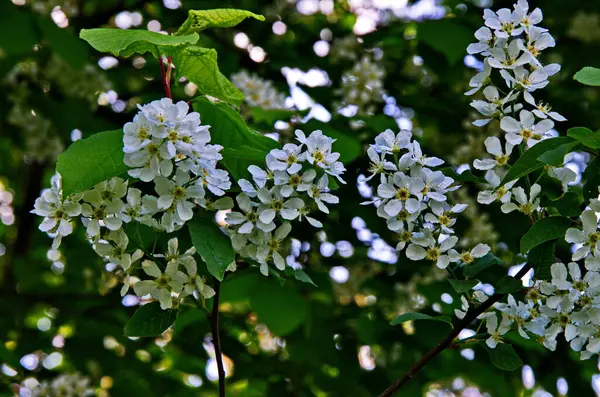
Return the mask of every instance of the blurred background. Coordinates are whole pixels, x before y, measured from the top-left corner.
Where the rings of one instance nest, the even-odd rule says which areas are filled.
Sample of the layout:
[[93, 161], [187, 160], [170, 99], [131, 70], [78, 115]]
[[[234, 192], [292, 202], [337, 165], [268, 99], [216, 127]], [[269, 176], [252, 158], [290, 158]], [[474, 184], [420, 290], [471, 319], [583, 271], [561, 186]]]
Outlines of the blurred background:
[[[409, 323], [392, 328], [388, 322], [401, 312], [412, 311], [450, 315], [461, 303], [439, 269], [400, 258], [393, 249], [398, 241], [372, 207], [358, 205], [372, 194], [363, 176], [369, 164], [364, 153], [373, 137], [387, 128], [412, 130], [427, 151], [461, 170], [484, 151], [483, 139], [499, 132], [497, 123], [481, 128], [472, 126], [475, 115], [466, 95], [469, 79], [482, 67], [481, 60], [465, 54], [486, 8], [512, 7], [511, 1], [458, 0], [162, 0], [1, 0], [0, 13], [0, 396], [216, 396], [216, 367], [207, 318], [200, 310], [182, 307], [175, 326], [158, 338], [124, 338], [123, 327], [141, 301], [134, 295], [119, 296], [119, 276], [91, 250], [80, 225], [58, 250], [50, 250], [51, 239], [37, 229], [39, 220], [29, 213], [42, 188], [49, 185], [57, 155], [74, 141], [100, 131], [119, 128], [134, 116], [137, 104], [163, 97], [157, 61], [151, 57], [120, 59], [97, 53], [77, 36], [82, 28], [107, 27], [172, 32], [186, 19], [188, 9], [241, 8], [265, 15], [267, 22], [247, 21], [232, 29], [203, 31], [200, 45], [218, 49], [220, 69], [249, 96], [240, 110], [251, 127], [285, 143], [296, 128], [319, 129], [336, 138], [346, 163], [348, 184], [338, 192], [341, 200], [318, 233], [308, 227], [295, 227], [287, 265], [304, 269], [318, 287], [292, 280], [284, 282], [260, 276], [256, 269], [245, 269], [242, 277], [231, 276], [222, 286], [222, 338], [230, 396], [277, 396], [356, 397], [376, 395], [398, 377], [449, 330], [441, 323]], [[526, 365], [508, 373], [494, 368], [482, 346], [465, 346], [446, 352], [434, 360], [399, 395], [407, 396], [600, 396], [598, 360], [580, 361], [563, 340], [554, 354], [534, 342], [507, 335]], [[544, 10], [544, 26], [556, 37], [557, 47], [546, 51], [546, 63], [560, 62], [562, 70], [539, 96], [568, 119], [555, 134], [574, 126], [600, 127], [599, 90], [579, 85], [571, 78], [581, 67], [600, 65], [600, 1], [543, 0], [529, 3]], [[471, 204], [456, 228], [466, 247], [485, 241], [512, 267], [498, 271], [515, 273], [524, 260], [513, 255], [527, 224], [521, 217], [501, 214], [498, 208], [484, 213], [474, 199], [477, 188], [470, 185], [455, 194], [454, 200]], [[173, 88], [175, 99], [187, 100], [198, 93], [194, 85], [181, 79]], [[261, 96], [244, 85], [252, 76], [238, 73], [243, 70], [260, 77]], [[568, 166], [580, 172], [589, 159], [573, 153]], [[464, 330], [462, 337], [473, 335], [475, 330]], [[489, 294], [490, 285], [479, 286]]]

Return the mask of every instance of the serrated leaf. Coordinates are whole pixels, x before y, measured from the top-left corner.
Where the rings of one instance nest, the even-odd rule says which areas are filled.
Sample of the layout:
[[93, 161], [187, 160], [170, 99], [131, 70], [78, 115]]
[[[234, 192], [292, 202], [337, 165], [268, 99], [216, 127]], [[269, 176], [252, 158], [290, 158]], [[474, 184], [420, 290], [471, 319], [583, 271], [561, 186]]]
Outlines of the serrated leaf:
[[534, 224], [521, 239], [520, 246], [520, 250], [523, 255], [533, 248], [547, 241], [554, 240], [560, 238], [564, 238], [566, 230], [570, 227], [570, 219], [565, 217], [557, 216], [542, 218]]
[[210, 274], [222, 282], [226, 268], [235, 260], [235, 252], [232, 246], [230, 238], [224, 233], [214, 221], [211, 213], [207, 212], [201, 212], [188, 222], [188, 228], [192, 242], [197, 252], [202, 258], [205, 263]]
[[577, 149], [581, 142], [575, 141], [576, 142], [565, 143], [554, 149], [546, 151], [538, 157], [538, 161], [547, 164], [554, 166], [559, 167], [564, 165], [564, 157], [569, 153]]
[[265, 20], [264, 16], [244, 10], [236, 9], [214, 9], [210, 10], [189, 10], [188, 17], [176, 33], [176, 35], [188, 34], [192, 32], [199, 32], [208, 28], [220, 28], [233, 27], [237, 25], [247, 18], [253, 18], [261, 21]]
[[178, 47], [194, 44], [198, 41], [199, 37], [196, 33], [182, 36], [171, 36], [145, 30], [136, 30], [109, 28], [100, 28], [96, 29], [82, 29], [80, 33], [80, 37], [87, 42], [95, 49], [101, 52], [108, 53], [117, 56], [128, 57], [134, 54], [143, 54], [149, 51], [156, 58], [164, 54], [172, 52]]
[[492, 364], [498, 368], [502, 370], [508, 371], [512, 371], [517, 369], [521, 367], [523, 363], [519, 356], [514, 352], [511, 345], [503, 343], [499, 343], [494, 349], [488, 347], [487, 345], [483, 344], [483, 346], [489, 354]]
[[167, 309], [169, 310], [162, 310], [159, 302], [152, 302], [139, 307], [124, 328], [124, 335], [132, 337], [153, 337], [161, 335], [165, 331], [175, 322], [178, 312], [177, 310]]
[[588, 165], [584, 173], [583, 178], [585, 181], [583, 188], [583, 195], [585, 202], [588, 202], [590, 199], [598, 197], [599, 191], [598, 187], [600, 186], [600, 157], [595, 157]]
[[588, 66], [583, 68], [575, 74], [573, 78], [577, 81], [585, 85], [594, 86], [600, 86], [600, 69]]
[[538, 160], [539, 157], [548, 151], [558, 148], [559, 146], [573, 142], [573, 138], [567, 137], [557, 137], [544, 140], [538, 143], [526, 151], [512, 166], [504, 178], [502, 184], [512, 181], [544, 167], [544, 163]]
[[465, 280], [451, 279], [449, 278], [447, 279], [453, 288], [457, 293], [464, 293], [470, 290], [478, 284], [479, 284], [479, 280]]
[[184, 76], [198, 87], [199, 92], [222, 100], [229, 103], [238, 104], [245, 98], [244, 94], [235, 87], [219, 70], [217, 60], [217, 53], [214, 49], [190, 46], [173, 53], [173, 62], [176, 67], [176, 72], [180, 78]]
[[87, 138], [79, 140], [70, 145], [66, 150], [58, 156], [56, 170], [61, 175], [64, 198], [73, 193], [81, 192], [91, 188], [95, 185], [112, 177], [119, 176], [126, 178], [129, 168], [123, 162], [123, 130], [114, 130], [97, 133]]
[[505, 294], [517, 292], [524, 288], [521, 280], [515, 278], [507, 275], [502, 278], [498, 282], [495, 287], [495, 292]]
[[550, 240], [539, 245], [530, 250], [527, 256], [527, 262], [534, 270], [536, 279], [543, 280], [551, 280], [551, 265], [556, 262], [555, 255], [555, 244], [556, 240]]
[[299, 269], [294, 272], [294, 276], [296, 280], [306, 283], [311, 284], [316, 287], [318, 287], [317, 286], [307, 273], [300, 269]]
[[394, 318], [389, 324], [393, 326], [403, 323], [407, 321], [424, 320], [438, 321], [446, 323], [453, 328], [452, 322], [450, 318], [446, 316], [438, 316], [434, 317], [423, 313], [413, 312], [408, 312], [410, 313], [405, 313]]
[[487, 268], [496, 265], [501, 265], [504, 263], [499, 258], [490, 253], [489, 253], [484, 256], [475, 260], [473, 263], [465, 265], [463, 270], [463, 274], [467, 277], [471, 277], [477, 274]]

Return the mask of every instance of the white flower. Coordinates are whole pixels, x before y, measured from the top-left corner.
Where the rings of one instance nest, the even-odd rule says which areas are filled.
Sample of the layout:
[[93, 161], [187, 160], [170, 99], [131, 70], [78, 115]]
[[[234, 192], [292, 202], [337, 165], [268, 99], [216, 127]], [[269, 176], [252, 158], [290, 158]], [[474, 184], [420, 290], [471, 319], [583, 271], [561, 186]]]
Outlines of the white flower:
[[500, 93], [496, 87], [489, 85], [482, 91], [487, 101], [481, 100], [473, 100], [470, 105], [487, 118], [476, 120], [472, 123], [476, 126], [483, 126], [488, 124], [493, 118], [499, 117], [506, 111], [502, 107], [507, 103], [512, 101], [517, 98], [517, 93], [510, 94], [504, 98], [500, 98]]
[[534, 114], [526, 110], [522, 110], [519, 115], [520, 122], [509, 116], [503, 117], [500, 125], [503, 131], [507, 132], [506, 137], [507, 141], [514, 145], [517, 145], [524, 141], [530, 146], [532, 144], [531, 140], [539, 140], [550, 130], [554, 127], [554, 122], [548, 119], [543, 120], [536, 124]]
[[541, 191], [541, 186], [538, 184], [533, 184], [531, 187], [529, 200], [527, 197], [523, 188], [517, 187], [512, 190], [513, 196], [519, 205], [511, 202], [504, 203], [501, 207], [502, 213], [509, 213], [516, 210], [526, 215], [530, 215], [537, 211], [539, 208], [540, 199], [538, 197]]
[[500, 74], [504, 79], [507, 85], [512, 89], [523, 89], [527, 92], [532, 92], [538, 89], [541, 89], [549, 85], [548, 76], [542, 68], [536, 69], [530, 72], [524, 67], [519, 66], [512, 71], [513, 75], [507, 70], [501, 70]]
[[376, 175], [380, 174], [385, 171], [398, 171], [397, 166], [393, 163], [386, 160], [386, 153], [384, 152], [378, 153], [375, 147], [373, 145], [367, 149], [367, 154], [371, 162], [369, 167], [369, 171], [371, 175], [364, 180], [369, 181]]
[[255, 165], [248, 166], [248, 170], [252, 176], [254, 181], [259, 188], [261, 188], [265, 186], [267, 181], [273, 179], [273, 174], [266, 171]]
[[483, 86], [487, 84], [491, 73], [492, 68], [489, 64], [487, 57], [484, 61], [484, 67], [482, 71], [478, 73], [470, 79], [469, 86], [473, 88], [465, 93], [465, 95], [469, 96], [474, 94], [480, 90]]
[[143, 181], [146, 182], [152, 181], [155, 177], [161, 175], [167, 177], [173, 172], [173, 163], [171, 159], [163, 157], [161, 153], [162, 140], [156, 138], [152, 138], [151, 142], [145, 145], [141, 150], [131, 153], [126, 153], [124, 157], [124, 163], [133, 169], [129, 170], [128, 173], [131, 177], [138, 178]]
[[527, 304], [523, 302], [516, 302], [515, 298], [509, 293], [507, 304], [498, 304], [498, 309], [512, 322], [516, 322], [517, 324], [519, 335], [525, 339], [529, 339], [529, 335], [525, 331], [524, 326], [526, 322], [530, 317], [530, 312], [532, 308], [532, 304]]
[[464, 204], [451, 207], [445, 202], [433, 201], [429, 203], [432, 213], [427, 213], [424, 218], [427, 222], [431, 223], [435, 226], [439, 225], [443, 233], [450, 234], [454, 233], [451, 227], [456, 223], [456, 219], [452, 217], [455, 214], [462, 212], [468, 206]]
[[[529, 31], [527, 37], [527, 45], [523, 42], [519, 42], [521, 50], [531, 54], [533, 59], [537, 58], [540, 53], [544, 50], [551, 47], [555, 47], [555, 41], [553, 37], [544, 29], [537, 27], [532, 27]], [[537, 59], [536, 61], [537, 65], [541, 65]]]
[[494, 30], [495, 37], [506, 39], [512, 36], [518, 36], [523, 32], [523, 28], [519, 26], [520, 24], [520, 17], [507, 8], [506, 7], [495, 12], [489, 9], [484, 10], [484, 15], [485, 25]]
[[190, 200], [204, 197], [204, 191], [201, 186], [190, 181], [190, 177], [188, 173], [179, 169], [176, 173], [173, 181], [163, 177], [156, 177], [155, 182], [155, 189], [159, 196], [157, 203], [159, 209], [167, 209], [171, 207], [175, 207], [177, 216], [183, 221], [190, 220], [193, 216], [194, 203]]
[[298, 173], [303, 168], [299, 161], [301, 160], [300, 158], [302, 147], [294, 144], [285, 144], [282, 149], [273, 149], [266, 155], [266, 163], [268, 168], [273, 171], [286, 171], [290, 174]]
[[439, 243], [430, 235], [425, 234], [413, 237], [412, 242], [408, 247], [406, 252], [406, 256], [413, 261], [417, 261], [425, 259], [430, 260], [435, 262], [437, 267], [444, 270], [452, 261], [448, 253], [449, 250], [455, 246], [458, 240], [457, 236], [451, 236]]
[[258, 197], [262, 204], [258, 207], [259, 218], [263, 223], [267, 224], [273, 221], [278, 213], [283, 219], [292, 220], [299, 216], [299, 210], [305, 206], [304, 201], [298, 197], [288, 198], [281, 195], [279, 186], [275, 186], [271, 190], [264, 188], [258, 189]]
[[103, 200], [101, 191], [95, 189], [87, 191], [83, 194], [83, 199], [86, 203], [82, 204], [81, 209], [81, 214], [84, 218], [84, 223], [87, 224], [87, 234], [92, 237], [97, 237], [100, 233], [100, 228], [103, 226], [110, 230], [114, 231], [120, 229], [122, 225], [122, 221], [120, 217], [124, 204], [120, 199], [115, 197], [110, 200]]
[[488, 153], [495, 157], [492, 159], [475, 159], [473, 164], [474, 168], [481, 170], [489, 170], [507, 165], [511, 155], [514, 145], [507, 141], [503, 152], [501, 142], [497, 137], [488, 137], [484, 142]]
[[474, 248], [469, 251], [464, 251], [460, 253], [453, 249], [449, 250], [448, 254], [451, 262], [456, 263], [463, 262], [461, 263], [470, 264], [476, 260], [488, 254], [490, 250], [489, 245], [481, 243], [475, 246]]
[[462, 319], [466, 316], [466, 312], [467, 313], [470, 306], [468, 301], [464, 295], [461, 295], [461, 309], [454, 309], [454, 312], [457, 318]]
[[269, 234], [263, 245], [257, 246], [257, 258], [261, 265], [260, 270], [263, 275], [268, 275], [268, 269], [266, 266], [268, 261], [272, 260], [278, 270], [285, 270], [285, 261], [283, 257], [279, 252], [281, 250], [283, 241], [291, 231], [292, 228], [289, 222], [285, 222], [274, 231], [273, 235]]
[[133, 153], [139, 151], [147, 145], [150, 144], [152, 135], [151, 131], [154, 124], [150, 123], [143, 113], [139, 113], [134, 117], [133, 122], [126, 123], [123, 128], [124, 134], [124, 153]]
[[232, 75], [231, 78], [232, 83], [245, 94], [247, 103], [251, 106], [260, 107], [264, 109], [286, 109], [286, 95], [277, 91], [272, 82], [261, 78], [257, 75], [251, 74], [244, 70]]
[[145, 224], [151, 223], [152, 216], [158, 212], [157, 199], [156, 197], [148, 195], [141, 197], [142, 192], [138, 189], [132, 188], [128, 188], [126, 202], [122, 209], [122, 211], [119, 215], [120, 219], [125, 223], [129, 223], [133, 220]]
[[486, 345], [490, 348], [495, 348], [497, 344], [503, 342], [502, 336], [507, 333], [510, 329], [511, 322], [509, 318], [503, 315], [500, 324], [498, 324], [498, 316], [494, 313], [486, 313], [483, 317], [486, 322], [486, 327], [487, 331], [490, 336], [486, 341]]
[[495, 41], [495, 36], [489, 28], [485, 27], [480, 27], [475, 33], [475, 37], [479, 42], [470, 44], [467, 48], [467, 52], [470, 54], [481, 54], [484, 56], [488, 56], [490, 53], [490, 49], [494, 47]]
[[512, 195], [510, 190], [517, 181], [518, 180], [514, 180], [509, 182], [501, 186], [501, 180], [497, 173], [492, 170], [486, 172], [485, 178], [487, 182], [491, 185], [494, 190], [485, 190], [478, 193], [477, 202], [481, 204], [490, 204], [496, 201], [499, 201], [503, 203], [506, 203], [510, 201]]
[[[35, 199], [34, 208], [31, 212], [39, 216], [45, 217], [38, 229], [55, 236], [52, 249], [57, 249], [60, 244], [62, 237], [72, 234], [73, 226], [70, 219], [81, 214], [81, 205], [76, 201], [69, 199], [63, 201], [59, 175], [52, 179], [53, 184], [52, 188], [44, 190], [39, 198]], [[77, 200], [79, 197], [74, 196], [73, 199]]]
[[596, 249], [597, 243], [600, 239], [600, 234], [598, 231], [598, 221], [596, 213], [592, 210], [587, 210], [582, 213], [580, 217], [583, 229], [581, 230], [577, 228], [570, 228], [566, 231], [565, 240], [570, 243], [581, 244], [583, 245], [576, 250], [571, 260], [576, 261], [586, 257], [591, 251], [593, 254]]
[[272, 221], [267, 223], [262, 222], [259, 218], [259, 214], [256, 210], [257, 204], [252, 202], [248, 196], [243, 193], [236, 196], [236, 201], [243, 213], [235, 211], [230, 212], [226, 216], [226, 222], [231, 225], [241, 225], [237, 230], [238, 233], [243, 234], [248, 234], [252, 232], [255, 227], [265, 232], [268, 232], [275, 229], [275, 225]]
[[526, 102], [532, 105], [537, 108], [532, 112], [535, 116], [541, 119], [545, 119], [548, 117], [560, 122], [565, 121], [567, 119], [558, 113], [550, 110], [552, 109], [550, 105], [543, 102], [536, 103], [536, 102], [532, 95], [528, 91], [524, 91], [524, 98]]
[[398, 134], [394, 134], [394, 132], [390, 129], [388, 129], [378, 135], [375, 139], [375, 144], [371, 146], [379, 152], [387, 154], [394, 154], [398, 153], [403, 149], [407, 149], [411, 146], [412, 134], [409, 130], [400, 130]]
[[408, 148], [411, 155], [415, 162], [425, 167], [436, 167], [442, 165], [444, 161], [436, 157], [429, 157], [422, 152], [420, 145], [417, 141], [413, 141], [412, 145]]
[[548, 169], [547, 172], [550, 177], [557, 179], [561, 181], [562, 187], [565, 192], [568, 190], [568, 186], [576, 181], [577, 177], [577, 173], [567, 167], [554, 167]]
[[491, 56], [487, 59], [491, 67], [499, 69], [513, 69], [528, 64], [532, 58], [530, 53], [523, 53], [519, 48], [519, 39], [511, 41], [511, 42], [506, 49], [497, 46], [490, 50]]
[[142, 268], [146, 274], [154, 278], [154, 280], [144, 280], [136, 282], [133, 287], [137, 296], [141, 297], [149, 294], [155, 299], [159, 301], [161, 309], [165, 310], [172, 308], [172, 299], [171, 292], [178, 293], [182, 291], [184, 282], [188, 280], [185, 274], [177, 269], [177, 265], [175, 262], [167, 264], [164, 274], [155, 262], [146, 259], [142, 264]]
[[328, 184], [329, 180], [325, 173], [319, 180], [316, 185], [312, 184], [307, 186], [303, 185], [299, 186], [298, 191], [304, 191], [305, 187], [308, 196], [314, 200], [319, 210], [327, 214], [329, 213], [329, 210], [325, 204], [339, 204], [339, 198], [329, 192]]
[[515, 19], [517, 19], [523, 28], [531, 35], [531, 28], [540, 23], [543, 19], [542, 12], [539, 8], [535, 8], [529, 15], [528, 13], [529, 9], [529, 5], [527, 0], [520, 0], [514, 5], [515, 10], [514, 15]]
[[281, 194], [285, 197], [289, 197], [296, 191], [307, 191], [311, 189], [313, 185], [313, 181], [317, 175], [316, 171], [313, 169], [309, 169], [300, 174], [294, 174], [290, 175], [286, 172], [282, 171], [276, 171], [274, 174], [274, 184], [280, 187]]
[[[422, 197], [421, 193], [425, 185], [422, 179], [410, 177], [401, 172], [396, 172], [389, 180], [382, 176], [382, 182], [378, 187], [377, 192], [379, 196], [385, 200], [384, 208], [386, 213], [390, 216], [396, 216], [401, 210], [405, 209], [410, 213], [414, 213], [420, 209], [420, 200]], [[418, 197], [415, 198], [410, 196]]]

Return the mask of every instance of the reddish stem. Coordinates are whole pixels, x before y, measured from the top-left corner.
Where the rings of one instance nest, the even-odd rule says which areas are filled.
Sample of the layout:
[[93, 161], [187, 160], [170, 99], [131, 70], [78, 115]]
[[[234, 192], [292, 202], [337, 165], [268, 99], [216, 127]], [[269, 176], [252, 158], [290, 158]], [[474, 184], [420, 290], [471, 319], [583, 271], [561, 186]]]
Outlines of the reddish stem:
[[172, 57], [168, 57], [167, 61], [168, 63], [167, 67], [167, 71], [165, 73], [165, 66], [162, 57], [159, 57], [159, 61], [161, 76], [161, 80], [167, 97], [172, 99], [172, 96], [170, 87], [171, 67], [171, 63]]

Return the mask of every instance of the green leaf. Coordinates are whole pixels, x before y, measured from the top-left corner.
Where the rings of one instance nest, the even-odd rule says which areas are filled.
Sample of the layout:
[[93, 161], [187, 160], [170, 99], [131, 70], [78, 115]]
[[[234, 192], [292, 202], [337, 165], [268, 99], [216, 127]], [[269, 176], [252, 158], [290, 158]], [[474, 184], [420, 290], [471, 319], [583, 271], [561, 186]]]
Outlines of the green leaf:
[[226, 103], [214, 103], [205, 98], [197, 98], [193, 103], [194, 110], [200, 113], [203, 123], [211, 126], [211, 143], [219, 144], [227, 148], [236, 150], [250, 147], [267, 152], [274, 148], [278, 148], [279, 144], [275, 141], [248, 128], [240, 114]]
[[183, 36], [172, 36], [146, 30], [136, 30], [109, 28], [99, 28], [97, 29], [82, 29], [80, 33], [80, 37], [87, 42], [95, 49], [101, 52], [108, 53], [117, 56], [128, 57], [134, 54], [143, 54], [147, 52], [151, 52], [153, 56], [157, 58], [164, 54], [173, 52], [177, 47], [195, 44], [200, 37], [195, 33]]
[[573, 142], [573, 139], [569, 137], [557, 137], [544, 140], [538, 143], [526, 151], [512, 166], [504, 178], [502, 184], [506, 183], [519, 178], [537, 170], [543, 167], [545, 165], [537, 159], [546, 152], [557, 148], [562, 145]]
[[493, 365], [502, 370], [508, 371], [512, 371], [517, 369], [521, 367], [523, 363], [519, 356], [515, 353], [511, 345], [503, 343], [500, 343], [493, 349], [484, 344], [482, 345], [488, 353], [491, 361]]
[[600, 157], [595, 157], [587, 166], [584, 174], [584, 178], [585, 182], [583, 188], [583, 193], [584, 201], [587, 202], [593, 198], [597, 198], [599, 193], [600, 179]]
[[251, 179], [251, 175], [248, 170], [249, 165], [256, 165], [262, 168], [265, 168], [265, 158], [268, 152], [264, 150], [257, 149], [247, 146], [243, 146], [237, 149], [225, 148], [222, 151], [223, 158], [222, 163], [236, 180], [243, 178], [246, 179]]
[[222, 100], [229, 103], [238, 104], [245, 99], [244, 94], [235, 87], [219, 70], [217, 60], [217, 53], [215, 49], [190, 46], [173, 53], [173, 62], [176, 67], [176, 72], [179, 77], [184, 76], [198, 87], [199, 92]]
[[555, 255], [555, 244], [556, 240], [549, 240], [537, 246], [530, 250], [527, 256], [527, 262], [531, 265], [534, 270], [536, 279], [543, 280], [551, 280], [551, 265], [556, 262]]
[[521, 280], [515, 278], [507, 275], [500, 279], [495, 287], [495, 292], [505, 294], [517, 292], [524, 288]]
[[566, 216], [571, 217], [580, 215], [582, 211], [580, 207], [582, 203], [582, 197], [578, 194], [572, 191], [569, 191], [563, 194], [560, 198], [554, 200], [548, 199], [544, 196], [542, 199], [541, 204], [544, 207], [552, 207], [556, 209], [562, 216]]
[[590, 129], [583, 127], [574, 127], [567, 130], [567, 137], [571, 137], [579, 141], [583, 141], [589, 136], [593, 134], [593, 133]]
[[521, 239], [520, 246], [521, 253], [525, 254], [533, 248], [545, 242], [559, 238], [564, 238], [565, 233], [570, 225], [570, 219], [565, 217], [557, 216], [542, 218], [534, 224]]
[[158, 237], [159, 232], [155, 231], [152, 227], [142, 224], [138, 222], [132, 222], [123, 224], [123, 229], [127, 235], [130, 241], [134, 242], [135, 246], [147, 250], [151, 250], [153, 246], [155, 246], [159, 236]]
[[308, 314], [308, 306], [306, 302], [293, 288], [292, 283], [287, 283], [282, 286], [278, 285], [275, 281], [267, 278], [261, 278], [257, 286], [252, 291], [249, 298], [251, 307], [258, 317], [258, 321], [264, 323], [276, 336], [284, 336], [290, 333], [306, 321]]
[[208, 28], [220, 28], [233, 27], [237, 25], [247, 18], [251, 17], [260, 21], [264, 21], [265, 20], [264, 16], [250, 12], [250, 11], [235, 9], [214, 9], [210, 10], [189, 10], [188, 17], [175, 34], [178, 35], [187, 34], [193, 32], [199, 32]]
[[224, 274], [226, 269], [235, 259], [235, 252], [232, 246], [230, 238], [215, 224], [212, 213], [206, 212], [201, 212], [188, 222], [188, 227], [192, 242], [198, 253], [206, 264], [209, 272], [220, 281], [223, 281]]
[[466, 292], [470, 290], [478, 284], [479, 284], [479, 280], [465, 280], [451, 279], [449, 278], [447, 279], [453, 288], [457, 293], [462, 293]]
[[589, 129], [584, 127], [575, 127], [568, 130], [567, 136], [571, 137], [581, 142], [585, 146], [594, 149], [600, 148], [600, 131], [593, 132]]
[[390, 325], [394, 326], [403, 323], [407, 321], [422, 320], [440, 321], [449, 324], [453, 328], [452, 322], [450, 318], [446, 316], [438, 316], [434, 317], [423, 313], [413, 312], [409, 312], [398, 316], [391, 321]]
[[482, 271], [487, 268], [496, 265], [501, 265], [503, 264], [502, 260], [490, 253], [489, 253], [484, 256], [476, 260], [472, 263], [468, 264], [464, 267], [463, 274], [467, 277], [471, 277]]
[[129, 169], [123, 162], [123, 130], [114, 130], [97, 133], [87, 138], [79, 140], [70, 145], [67, 150], [58, 156], [56, 170], [62, 177], [63, 196], [66, 197], [71, 194], [81, 192], [89, 189], [101, 182], [116, 176], [127, 177], [126, 173]]
[[265, 109], [261, 107], [251, 107], [250, 113], [254, 122], [258, 124], [263, 124], [271, 129], [278, 120], [289, 121], [294, 115], [302, 113], [296, 110], [284, 109]]
[[318, 287], [317, 286], [307, 273], [300, 269], [299, 269], [294, 272], [294, 276], [296, 280], [306, 283], [311, 284], [316, 287]]
[[585, 85], [594, 86], [600, 86], [600, 69], [588, 66], [583, 68], [575, 74], [573, 78], [577, 81]]
[[555, 149], [549, 150], [545, 152], [536, 159], [544, 164], [548, 164], [554, 166], [559, 167], [564, 165], [564, 157], [569, 153], [577, 149], [581, 142], [576, 141], [574, 142], [566, 143], [561, 145]]
[[431, 21], [427, 21], [418, 25], [418, 38], [436, 50], [444, 54], [450, 64], [454, 64], [463, 58], [466, 54], [465, 49], [472, 40], [472, 34], [471, 30], [460, 23], [455, 19], [450, 19], [449, 18]]
[[165, 331], [174, 323], [177, 317], [178, 311], [170, 309], [166, 310], [162, 310], [159, 302], [152, 302], [139, 307], [124, 328], [124, 335], [132, 337], [153, 337], [161, 335]]

